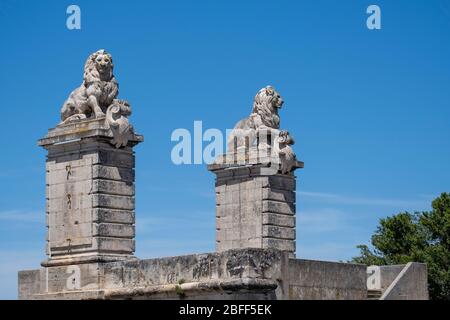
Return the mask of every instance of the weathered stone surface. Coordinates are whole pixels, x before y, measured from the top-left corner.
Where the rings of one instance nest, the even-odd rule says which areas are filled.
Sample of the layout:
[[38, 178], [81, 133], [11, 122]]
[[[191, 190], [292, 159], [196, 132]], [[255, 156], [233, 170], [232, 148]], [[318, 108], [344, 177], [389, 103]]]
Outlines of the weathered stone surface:
[[295, 216], [289, 216], [280, 214], [272, 213], [264, 213], [263, 216], [263, 222], [262, 220], [263, 225], [272, 225], [284, 227], [288, 227], [295, 228], [296, 225]]
[[55, 225], [50, 225], [48, 231], [49, 241], [52, 248], [64, 247], [69, 246], [76, 246], [90, 243], [93, 234], [92, 229], [93, 227], [91, 222], [79, 223], [68, 221], [67, 224]]
[[263, 200], [271, 200], [283, 202], [288, 203], [295, 203], [296, 201], [296, 195], [294, 191], [278, 190], [275, 188], [264, 188], [263, 187], [261, 196]]
[[277, 250], [265, 249], [241, 249], [215, 253], [201, 254], [154, 259], [121, 261], [52, 267], [19, 273], [19, 298], [24, 299], [250, 299], [366, 299], [367, 291], [365, 285], [365, 266], [351, 264], [289, 259], [289, 253]]
[[97, 289], [100, 287], [99, 278], [101, 272], [99, 264], [91, 263], [93, 264], [84, 264], [68, 266], [51, 267], [47, 268], [47, 287], [49, 293], [56, 293], [68, 290], [88, 290]]
[[50, 167], [47, 171], [47, 186], [55, 186], [61, 187], [61, 185], [72, 184], [79, 182], [90, 182], [93, 178], [97, 178], [98, 176], [94, 177], [95, 170], [93, 170], [92, 166], [89, 164], [85, 166], [73, 167], [71, 162], [65, 162], [65, 169], [58, 170], [54, 170]]
[[100, 259], [106, 254], [110, 257], [115, 254], [120, 261], [127, 255], [131, 257], [135, 249], [134, 236], [135, 209], [134, 158], [132, 147], [143, 140], [140, 136], [131, 137], [128, 145], [117, 149], [110, 144], [111, 134], [103, 119], [87, 120], [67, 123], [50, 130], [46, 138], [38, 142], [48, 150], [46, 193], [46, 220], [48, 231], [46, 251], [50, 258], [43, 264], [54, 266], [86, 259], [90, 256], [93, 261]]
[[81, 211], [87, 209], [93, 208], [93, 202], [96, 197], [82, 193], [68, 192], [65, 196], [61, 198], [57, 198], [49, 197], [47, 201], [46, 211], [50, 213], [56, 212]]
[[135, 239], [126, 239], [114, 237], [94, 237], [93, 240], [94, 245], [93, 247], [101, 253], [115, 254], [130, 254], [134, 253], [135, 249]]
[[73, 211], [72, 215], [68, 215], [62, 210], [59, 211], [49, 212], [46, 214], [46, 218], [47, 226], [61, 226], [66, 225], [70, 223], [78, 223], [76, 224], [84, 223], [88, 223], [92, 221], [92, 215], [93, 209], [90, 208], [86, 209]]
[[262, 178], [263, 187], [268, 187], [281, 190], [294, 191], [296, 190], [296, 184], [295, 177], [291, 175], [271, 175], [273, 176], [268, 176], [263, 179]]
[[92, 197], [92, 207], [97, 208], [97, 207], [106, 208], [126, 210], [134, 210], [135, 205], [135, 201], [134, 197], [126, 196], [119, 196], [107, 194], [95, 194], [97, 195]]
[[291, 203], [274, 201], [270, 200], [267, 200], [262, 202], [263, 203], [262, 212], [267, 212], [283, 214], [288, 215], [295, 215], [295, 204]]
[[92, 193], [93, 189], [93, 180], [89, 179], [77, 181], [66, 181], [61, 183], [51, 183], [46, 186], [46, 199], [62, 199], [67, 198], [67, 194], [76, 195], [77, 197], [82, 196], [88, 196]]
[[46, 269], [43, 268], [38, 270], [33, 270], [19, 271], [18, 276], [18, 291], [20, 299], [32, 299], [34, 295], [37, 295], [46, 292], [46, 283], [45, 279]]
[[93, 166], [93, 179], [106, 179], [113, 180], [122, 181], [130, 183], [134, 182], [135, 174], [133, 169], [119, 167], [103, 166]]
[[102, 222], [100, 221], [114, 223], [131, 224], [135, 224], [135, 214], [133, 210], [119, 210], [99, 208], [94, 208], [92, 211], [92, 218], [94, 222]]
[[[358, 299], [363, 300], [367, 298], [366, 277], [366, 265], [293, 259], [288, 258], [289, 252], [271, 249], [246, 249], [227, 250], [222, 252], [142, 260], [130, 260], [66, 265], [19, 272], [19, 299], [251, 299], [341, 300]], [[420, 264], [412, 264], [407, 270], [398, 276], [387, 293], [391, 299], [420, 299], [427, 297], [426, 284], [426, 268]], [[419, 290], [416, 289], [419, 280]]]
[[94, 223], [93, 226], [93, 230], [92, 235], [95, 236], [112, 237], [123, 238], [127, 238], [134, 239], [135, 235], [135, 229], [133, 225], [122, 224], [118, 223], [102, 223], [98, 224]]
[[[202, 298], [243, 299], [251, 297], [257, 299], [274, 299], [278, 295], [282, 298], [284, 285], [281, 279], [286, 272], [282, 272], [287, 266], [288, 259], [285, 253], [275, 250], [246, 249], [223, 252], [144, 260], [131, 260], [118, 262], [90, 263], [78, 265], [69, 265], [44, 268], [40, 270], [19, 272], [19, 298], [24, 299], [140, 299], [183, 298], [195, 299]], [[180, 297], [180, 291], [185, 294]], [[28, 285], [33, 282], [33, 286]]]
[[265, 237], [280, 239], [295, 240], [296, 235], [295, 233], [295, 229], [291, 227], [284, 227], [269, 225], [263, 225], [262, 236]]
[[72, 184], [80, 182], [89, 183], [93, 179], [99, 179], [114, 180], [128, 184], [132, 184], [134, 180], [134, 170], [128, 168], [95, 165], [83, 167], [72, 168], [69, 176], [66, 169], [62, 170], [48, 171], [47, 185], [61, 188], [61, 185]]
[[212, 171], [216, 174], [216, 250], [220, 252], [236, 248], [273, 248], [289, 251], [292, 258], [295, 252], [295, 177], [288, 175], [280, 175], [270, 176], [264, 175], [257, 164], [255, 167], [250, 166], [242, 167], [228, 167], [221, 169], [216, 168]]
[[354, 299], [363, 300], [367, 298], [366, 275], [366, 266], [353, 264], [330, 262], [316, 261], [299, 259], [297, 260], [291, 259], [289, 262], [289, 299], [324, 300], [343, 300]]
[[[381, 300], [429, 300], [428, 291], [427, 265], [422, 263], [411, 262], [403, 266], [380, 266], [382, 282], [382, 293]], [[402, 269], [399, 271], [399, 267]]]
[[96, 193], [113, 195], [124, 196], [134, 196], [135, 192], [134, 184], [126, 182], [120, 181], [113, 181], [107, 180], [97, 179], [92, 182], [92, 189], [91, 193]]
[[293, 252], [295, 252], [296, 248], [296, 244], [293, 240], [295, 239], [282, 239], [271, 237], [266, 237], [262, 239], [262, 244], [263, 248], [272, 248], [284, 251], [287, 251], [291, 253], [290, 257], [293, 257]]

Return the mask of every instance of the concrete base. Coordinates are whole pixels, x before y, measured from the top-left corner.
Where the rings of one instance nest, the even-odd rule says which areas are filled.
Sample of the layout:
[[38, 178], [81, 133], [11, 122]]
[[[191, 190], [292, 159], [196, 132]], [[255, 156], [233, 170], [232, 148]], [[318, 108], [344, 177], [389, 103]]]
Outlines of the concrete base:
[[19, 299], [255, 299], [259, 300], [272, 299], [367, 299], [366, 278], [366, 266], [353, 264], [290, 259], [288, 252], [271, 249], [236, 249], [222, 252], [153, 259], [80, 264], [76, 265], [47, 267], [36, 270], [19, 272]]

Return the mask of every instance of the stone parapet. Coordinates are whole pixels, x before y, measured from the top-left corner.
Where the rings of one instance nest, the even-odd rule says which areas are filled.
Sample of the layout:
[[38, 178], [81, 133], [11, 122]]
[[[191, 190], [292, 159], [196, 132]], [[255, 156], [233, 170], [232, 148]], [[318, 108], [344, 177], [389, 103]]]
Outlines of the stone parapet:
[[305, 260], [290, 259], [288, 252], [272, 249], [251, 249], [247, 248], [210, 253], [151, 259], [83, 264], [42, 268], [38, 270], [23, 271], [19, 272], [19, 299], [230, 299], [235, 300], [244, 299], [265, 300], [283, 299], [334, 299], [340, 300], [367, 299], [366, 278], [366, 266], [353, 264]]

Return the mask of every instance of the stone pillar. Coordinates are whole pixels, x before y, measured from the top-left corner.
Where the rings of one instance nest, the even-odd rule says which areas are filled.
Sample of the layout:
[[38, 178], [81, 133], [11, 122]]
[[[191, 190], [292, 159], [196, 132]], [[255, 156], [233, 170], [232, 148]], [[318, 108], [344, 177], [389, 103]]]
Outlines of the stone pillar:
[[[278, 160], [273, 158], [262, 158], [257, 156], [253, 157], [254, 151], [223, 155], [213, 164], [207, 168], [216, 175], [215, 185], [216, 197], [216, 251], [221, 252], [231, 249], [250, 248], [276, 249], [289, 252], [289, 257], [295, 257], [296, 243], [296, 215], [295, 201], [296, 178], [293, 173], [281, 174], [278, 168]], [[303, 163], [297, 161], [296, 168], [303, 168]], [[276, 169], [271, 168], [275, 163]]]
[[46, 169], [46, 214], [47, 236], [46, 252], [48, 259], [41, 264], [46, 267], [62, 265], [97, 262], [114, 261], [132, 258], [135, 250], [135, 198], [134, 171], [135, 161], [133, 147], [143, 140], [142, 136], [132, 133], [125, 147], [117, 148], [111, 144], [112, 132], [104, 118], [62, 124], [48, 131], [48, 135], [39, 141], [39, 145], [48, 150]]

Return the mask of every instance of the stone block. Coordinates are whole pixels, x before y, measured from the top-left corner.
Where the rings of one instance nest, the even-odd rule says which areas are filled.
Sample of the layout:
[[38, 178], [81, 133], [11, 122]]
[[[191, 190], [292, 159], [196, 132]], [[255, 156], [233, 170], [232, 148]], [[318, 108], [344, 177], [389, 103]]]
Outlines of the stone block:
[[263, 225], [262, 235], [263, 237], [267, 237], [279, 239], [295, 240], [296, 236], [295, 229], [291, 227], [284, 227], [267, 225]]
[[89, 223], [69, 223], [62, 225], [50, 225], [48, 228], [48, 239], [50, 247], [53, 252], [53, 248], [75, 247], [77, 246], [90, 245], [92, 240], [92, 225], [89, 221]]
[[296, 189], [296, 185], [294, 176], [284, 175], [272, 175], [274, 176], [269, 176], [265, 177], [262, 179], [263, 187], [267, 188], [268, 187], [277, 189], [282, 190], [293, 191]]
[[70, 169], [70, 173], [65, 169], [57, 170], [53, 170], [47, 171], [47, 176], [46, 181], [47, 185], [52, 185], [65, 184], [69, 182], [76, 182], [90, 180], [95, 177], [92, 175], [96, 172], [89, 166], [82, 166], [78, 167], [74, 167]]
[[46, 198], [49, 199], [63, 198], [67, 197], [67, 194], [74, 195], [88, 195], [92, 192], [93, 182], [91, 178], [87, 180], [71, 181], [65, 181], [62, 183], [54, 184], [50, 184], [46, 185]]
[[111, 167], [100, 165], [93, 165], [93, 179], [106, 179], [111, 180], [124, 181], [130, 183], [134, 183], [135, 175], [134, 170], [129, 168]]
[[296, 224], [296, 221], [295, 216], [272, 213], [263, 213], [263, 216], [262, 221], [263, 225], [272, 225], [284, 227], [289, 227], [294, 228]]
[[283, 202], [269, 200], [265, 200], [261, 203], [263, 204], [262, 208], [262, 212], [267, 212], [283, 214], [288, 215], [295, 215], [295, 204], [291, 203]]
[[46, 215], [47, 221], [47, 226], [51, 226], [64, 225], [74, 223], [74, 224], [83, 223], [88, 223], [92, 222], [92, 211], [91, 207], [86, 209], [78, 210], [72, 210], [70, 214], [68, 214], [64, 210], [56, 211], [51, 211]]
[[107, 237], [124, 238], [134, 238], [135, 234], [135, 229], [133, 225], [120, 224], [114, 223], [93, 223], [93, 236]]
[[126, 196], [134, 196], [135, 194], [134, 184], [132, 183], [120, 181], [113, 181], [107, 180], [97, 179], [92, 182], [92, 193], [97, 193], [113, 195]]
[[109, 150], [101, 150], [97, 153], [93, 155], [93, 164], [99, 164], [109, 166], [117, 167], [134, 169], [135, 165], [135, 158], [132, 152], [121, 150], [115, 150], [112, 152]]
[[78, 193], [67, 193], [64, 197], [60, 198], [51, 198], [47, 200], [46, 207], [46, 211], [49, 212], [67, 212], [65, 213], [71, 212], [80, 211], [92, 208], [94, 201], [96, 197], [88, 194]]
[[97, 237], [93, 238], [94, 247], [101, 252], [106, 253], [113, 253], [132, 254], [135, 250], [135, 240], [133, 239], [118, 238], [108, 237]]
[[101, 208], [107, 208], [123, 210], [134, 210], [135, 206], [135, 201], [134, 197], [128, 196], [118, 196], [106, 194], [97, 194], [92, 197], [92, 207], [96, 208], [100, 207]]
[[92, 222], [105, 222], [114, 223], [131, 224], [135, 224], [135, 215], [134, 211], [130, 210], [120, 210], [100, 208], [93, 208], [92, 211]]
[[272, 188], [264, 188], [263, 187], [261, 196], [263, 200], [273, 200], [281, 202], [294, 203], [296, 202], [296, 196], [294, 191], [280, 190]]
[[263, 248], [272, 248], [284, 251], [295, 252], [295, 241], [282, 239], [269, 238], [271, 237], [267, 238], [263, 238], [262, 241]]
[[48, 160], [46, 163], [46, 171], [49, 172], [61, 171], [68, 172], [68, 169], [76, 169], [86, 167], [91, 167], [95, 162], [94, 157], [95, 157], [94, 153], [81, 156], [79, 155], [75, 156], [71, 155], [72, 156], [65, 156], [63, 155], [59, 157], [53, 158], [53, 160]]

